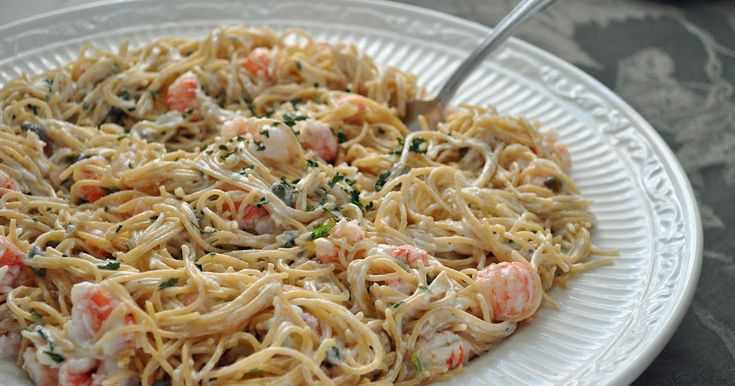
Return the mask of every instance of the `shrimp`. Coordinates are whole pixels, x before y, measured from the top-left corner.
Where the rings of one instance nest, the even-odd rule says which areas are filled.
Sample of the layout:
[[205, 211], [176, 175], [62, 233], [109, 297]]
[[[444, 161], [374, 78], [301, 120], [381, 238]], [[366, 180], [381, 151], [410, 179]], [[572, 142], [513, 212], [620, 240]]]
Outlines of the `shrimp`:
[[[119, 369], [115, 361], [109, 360], [102, 361], [91, 358], [74, 358], [64, 361], [58, 371], [59, 385], [80, 386], [102, 386], [106, 380], [119, 371]], [[129, 379], [124, 379], [113, 384], [117, 386], [127, 385], [131, 383]]]
[[335, 226], [330, 229], [328, 238], [319, 238], [315, 240], [316, 256], [322, 263], [334, 263], [339, 261], [339, 255], [340, 249], [337, 244], [339, 243], [349, 245], [353, 245], [364, 238], [364, 232], [359, 226], [357, 220], [349, 220], [342, 218]]
[[18, 353], [20, 349], [21, 341], [21, 334], [17, 331], [9, 331], [3, 335], [0, 335], [0, 358], [15, 357]]
[[343, 95], [337, 99], [337, 105], [349, 105], [355, 112], [343, 120], [349, 123], [357, 123], [361, 122], [364, 118], [367, 112], [367, 108], [364, 102], [361, 101], [360, 98], [350, 95]]
[[484, 269], [476, 273], [475, 277], [481, 294], [492, 308], [494, 321], [517, 321], [522, 320], [533, 314], [539, 306], [542, 298], [541, 293], [542, 292], [540, 278], [530, 265], [519, 262], [503, 262], [491, 264]]
[[274, 166], [288, 164], [294, 161], [298, 156], [298, 140], [291, 130], [283, 125], [271, 125], [272, 121], [268, 119], [246, 118], [240, 117], [228, 121], [223, 124], [220, 133], [225, 139], [240, 135], [249, 139], [248, 148], [254, 155], [262, 161]]
[[318, 154], [323, 160], [332, 163], [337, 157], [339, 143], [337, 138], [326, 123], [309, 119], [310, 120], [300, 121], [294, 126], [294, 130], [300, 132], [300, 138], [306, 149], [312, 150]]
[[[88, 282], [80, 282], [73, 286], [71, 292], [72, 310], [69, 337], [78, 344], [86, 345], [91, 344], [98, 333], [112, 331], [134, 323], [133, 315], [128, 313], [121, 316], [111, 317], [115, 309], [120, 305], [120, 301], [112, 297], [101, 285]], [[129, 332], [117, 336], [103, 347], [103, 354], [110, 357], [114, 356], [132, 347], [132, 336]]]
[[[85, 185], [81, 187], [82, 197], [89, 202], [94, 202], [107, 195], [107, 191], [103, 187], [96, 185]], [[96, 172], [87, 170], [83, 170], [82, 175], [83, 179], [97, 180], [97, 181], [101, 179], [101, 176]]]
[[[272, 234], [276, 232], [277, 228], [275, 223], [271, 217], [269, 212], [264, 207], [252, 204], [247, 204], [241, 214], [240, 208], [241, 208], [243, 202], [238, 200], [234, 202], [235, 208], [234, 212], [231, 213], [232, 218], [237, 220], [239, 228], [248, 232], [259, 234]], [[226, 202], [223, 206], [223, 211], [230, 211], [230, 207]]]
[[241, 229], [258, 234], [273, 234], [276, 230], [276, 226], [268, 211], [263, 206], [259, 207], [256, 205], [249, 204], [246, 207], [241, 217], [239, 218], [238, 223]]
[[53, 361], [49, 358], [43, 357], [39, 357], [38, 352], [34, 347], [28, 347], [23, 354], [23, 362], [22, 369], [28, 373], [32, 381], [38, 386], [55, 386], [59, 385], [58, 376], [58, 364]]
[[21, 282], [23, 271], [23, 259], [25, 255], [7, 236], [0, 236], [0, 293], [7, 293], [14, 288]]
[[16, 184], [13, 178], [8, 175], [8, 174], [1, 170], [0, 171], [0, 188], [2, 188], [10, 190], [15, 190], [16, 186]]
[[[463, 365], [468, 358], [467, 352], [468, 350], [466, 341], [458, 335], [450, 331], [442, 331], [429, 336], [425, 335], [421, 335], [417, 341], [418, 350], [416, 350], [415, 355], [412, 359], [420, 361], [420, 367], [445, 366], [451, 370]], [[417, 362], [413, 366], [418, 367]]]
[[244, 62], [244, 66], [248, 72], [254, 76], [262, 75], [269, 81], [273, 81], [273, 76], [271, 67], [271, 63], [273, 58], [273, 53], [270, 49], [263, 47], [258, 47], [251, 51]]
[[180, 76], [168, 87], [165, 98], [165, 102], [169, 110], [176, 111], [183, 113], [198, 106], [197, 93], [200, 88], [198, 80], [195, 74], [190, 71]]
[[424, 266], [429, 266], [429, 256], [427, 252], [420, 248], [408, 245], [399, 246], [395, 246], [383, 244], [380, 244], [371, 250], [372, 253], [379, 253], [389, 255], [406, 263], [413, 268], [417, 268], [420, 260]]

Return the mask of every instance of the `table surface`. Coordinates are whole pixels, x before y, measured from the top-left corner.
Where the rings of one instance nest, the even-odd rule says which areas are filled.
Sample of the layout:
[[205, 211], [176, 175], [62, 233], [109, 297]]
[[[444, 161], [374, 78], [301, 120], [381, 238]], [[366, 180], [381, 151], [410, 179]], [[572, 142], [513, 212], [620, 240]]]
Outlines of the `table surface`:
[[[704, 228], [704, 260], [699, 285], [691, 307], [678, 330], [659, 356], [634, 384], [735, 384], [735, 303], [731, 300], [735, 290], [735, 240], [731, 233], [735, 225], [735, 131], [735, 1], [683, 1], [560, 0], [522, 28], [519, 37], [576, 65], [599, 80], [627, 101], [651, 123], [674, 151], [690, 178], [698, 199]], [[399, 0], [492, 26], [515, 4], [517, 0]], [[67, 6], [84, 3], [90, 0], [38, 0], [34, 1], [3, 1], [0, 5], [0, 25], [21, 18]]]

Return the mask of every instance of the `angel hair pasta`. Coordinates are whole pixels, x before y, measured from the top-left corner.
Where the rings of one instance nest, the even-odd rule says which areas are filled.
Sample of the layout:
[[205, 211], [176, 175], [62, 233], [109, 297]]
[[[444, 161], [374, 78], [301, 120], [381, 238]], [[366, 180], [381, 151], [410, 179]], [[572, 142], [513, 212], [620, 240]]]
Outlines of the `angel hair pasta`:
[[38, 76], [24, 75], [2, 86], [0, 95], [0, 354], [14, 355], [36, 384], [45, 385], [347, 384], [369, 381], [412, 384], [434, 380], [461, 367], [515, 331], [517, 324], [535, 313], [550, 287], [606, 259], [584, 262], [598, 252], [589, 240], [594, 219], [569, 176], [571, 165], [568, 149], [524, 119], [499, 115], [492, 109], [466, 105], [450, 113], [447, 121], [419, 132], [409, 132], [401, 120], [408, 102], [420, 96], [414, 76], [394, 68], [382, 69], [352, 45], [320, 43], [298, 29], [279, 34], [264, 28], [227, 27], [215, 30], [202, 40], [163, 38], [137, 49], [124, 44], [114, 53], [87, 44], [76, 61]]

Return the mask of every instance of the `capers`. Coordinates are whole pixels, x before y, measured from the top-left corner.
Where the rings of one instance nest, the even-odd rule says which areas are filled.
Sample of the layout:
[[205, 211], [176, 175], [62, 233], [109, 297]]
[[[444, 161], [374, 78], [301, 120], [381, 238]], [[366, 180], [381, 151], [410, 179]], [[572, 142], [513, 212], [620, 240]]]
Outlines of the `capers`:
[[562, 190], [563, 186], [563, 182], [560, 177], [553, 175], [555, 176], [550, 176], [545, 179], [543, 183], [545, 187], [556, 193], [560, 192]]
[[292, 206], [293, 202], [293, 189], [289, 183], [285, 181], [281, 181], [272, 186], [271, 191], [288, 206]]

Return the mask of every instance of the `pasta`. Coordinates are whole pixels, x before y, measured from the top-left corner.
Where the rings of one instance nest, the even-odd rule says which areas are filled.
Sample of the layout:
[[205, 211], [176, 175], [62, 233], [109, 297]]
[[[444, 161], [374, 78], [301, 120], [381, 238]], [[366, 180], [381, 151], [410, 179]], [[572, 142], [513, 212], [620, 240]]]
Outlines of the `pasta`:
[[401, 120], [407, 103], [422, 96], [414, 76], [393, 68], [382, 69], [352, 45], [320, 43], [295, 28], [279, 34], [265, 28], [221, 27], [201, 40], [163, 38], [137, 49], [124, 44], [114, 53], [87, 44], [76, 61], [38, 76], [21, 76], [0, 89], [0, 354], [14, 355], [36, 384], [106, 385], [285, 384], [425, 383], [448, 376], [510, 334], [539, 308], [548, 290], [577, 273], [610, 261], [589, 256], [611, 254], [593, 247], [589, 236], [595, 220], [570, 177], [571, 158], [552, 132], [543, 132], [523, 118], [504, 116], [489, 108], [462, 105], [437, 126], [410, 133]]

